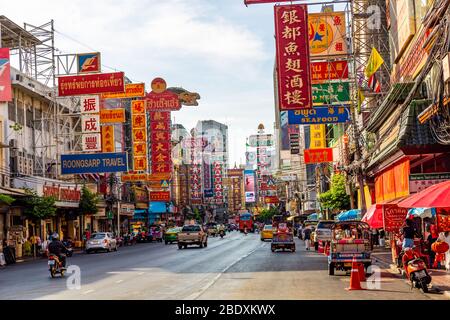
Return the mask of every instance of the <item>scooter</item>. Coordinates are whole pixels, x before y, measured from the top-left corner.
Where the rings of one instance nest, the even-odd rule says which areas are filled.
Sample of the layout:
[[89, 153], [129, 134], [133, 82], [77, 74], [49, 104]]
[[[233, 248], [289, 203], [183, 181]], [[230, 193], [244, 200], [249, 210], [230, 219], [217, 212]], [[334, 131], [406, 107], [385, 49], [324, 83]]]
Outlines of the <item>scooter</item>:
[[411, 248], [407, 248], [403, 251], [402, 262], [406, 277], [410, 280], [411, 284], [411, 290], [415, 287], [422, 290], [424, 293], [428, 293], [428, 286], [431, 282], [431, 277], [428, 272], [425, 261]]
[[61, 277], [65, 277], [64, 276], [66, 270], [67, 269], [62, 266], [62, 263], [57, 256], [53, 254], [49, 254], [48, 260], [49, 270], [50, 274], [52, 278], [55, 278], [56, 274], [61, 274]]
[[68, 257], [72, 257], [73, 253], [73, 245], [71, 240], [67, 240], [67, 239], [63, 241], [62, 240], [63, 245], [67, 248], [66, 256]]

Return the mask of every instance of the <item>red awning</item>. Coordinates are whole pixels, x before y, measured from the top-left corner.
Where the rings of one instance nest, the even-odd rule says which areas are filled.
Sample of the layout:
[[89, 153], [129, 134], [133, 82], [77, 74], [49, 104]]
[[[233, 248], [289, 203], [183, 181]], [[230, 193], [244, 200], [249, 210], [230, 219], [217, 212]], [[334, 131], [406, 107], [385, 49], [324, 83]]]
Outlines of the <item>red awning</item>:
[[380, 204], [375, 204], [371, 206], [362, 219], [362, 221], [368, 223], [371, 228], [374, 229], [379, 229], [383, 228], [383, 206]]
[[410, 208], [450, 208], [450, 180], [431, 186], [424, 190], [409, 197], [403, 201], [398, 204], [399, 207]]

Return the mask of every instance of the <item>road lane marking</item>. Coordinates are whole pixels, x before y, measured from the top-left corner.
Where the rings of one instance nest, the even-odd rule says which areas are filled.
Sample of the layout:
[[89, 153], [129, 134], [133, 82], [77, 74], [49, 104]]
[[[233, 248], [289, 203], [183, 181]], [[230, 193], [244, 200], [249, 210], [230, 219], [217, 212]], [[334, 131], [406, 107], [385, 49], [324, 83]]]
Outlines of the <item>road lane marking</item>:
[[92, 290], [88, 290], [82, 293], [84, 294], [85, 294], [85, 295], [93, 292], [96, 290], [90, 289]]
[[144, 272], [139, 272], [138, 275], [144, 275], [146, 273]]
[[125, 280], [117, 280], [116, 283], [118, 284], [124, 281]]

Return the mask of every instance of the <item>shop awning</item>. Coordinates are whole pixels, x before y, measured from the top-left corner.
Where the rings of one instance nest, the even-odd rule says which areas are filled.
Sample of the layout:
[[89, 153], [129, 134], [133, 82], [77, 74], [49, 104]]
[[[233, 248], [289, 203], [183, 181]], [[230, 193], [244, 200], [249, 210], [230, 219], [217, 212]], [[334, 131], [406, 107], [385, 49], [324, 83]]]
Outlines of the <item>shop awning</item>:
[[450, 180], [431, 186], [424, 190], [420, 192], [410, 196], [406, 199], [398, 204], [399, 207], [410, 208], [450, 208]]
[[383, 206], [380, 204], [373, 204], [369, 209], [361, 220], [362, 221], [368, 223], [371, 228], [374, 229], [379, 229], [383, 228]]
[[351, 210], [343, 212], [336, 216], [336, 220], [340, 221], [344, 221], [355, 220], [361, 219], [361, 210], [357, 209], [352, 209], [354, 210]]

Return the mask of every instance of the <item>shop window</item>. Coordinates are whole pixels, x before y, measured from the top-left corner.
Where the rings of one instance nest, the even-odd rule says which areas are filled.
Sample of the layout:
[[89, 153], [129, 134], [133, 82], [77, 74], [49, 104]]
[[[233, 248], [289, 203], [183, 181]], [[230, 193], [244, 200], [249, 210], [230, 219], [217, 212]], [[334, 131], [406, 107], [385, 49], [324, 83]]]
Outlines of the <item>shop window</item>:
[[24, 106], [23, 102], [19, 101], [18, 100], [17, 109], [17, 118], [16, 122], [20, 124], [20, 125], [24, 125], [25, 124], [24, 113]]
[[15, 105], [14, 101], [10, 101], [12, 102], [8, 102], [8, 116], [9, 120], [16, 122], [16, 114]]
[[42, 115], [42, 111], [40, 110], [35, 110], [35, 117], [34, 126], [36, 130], [42, 130], [42, 121], [41, 123]]
[[27, 127], [32, 128], [33, 128], [33, 114], [32, 109], [28, 109], [32, 107], [28, 106], [27, 105], [26, 116], [26, 123]]
[[22, 225], [22, 221], [20, 216], [13, 215], [11, 218], [12, 225]]

